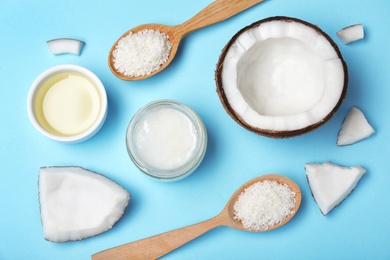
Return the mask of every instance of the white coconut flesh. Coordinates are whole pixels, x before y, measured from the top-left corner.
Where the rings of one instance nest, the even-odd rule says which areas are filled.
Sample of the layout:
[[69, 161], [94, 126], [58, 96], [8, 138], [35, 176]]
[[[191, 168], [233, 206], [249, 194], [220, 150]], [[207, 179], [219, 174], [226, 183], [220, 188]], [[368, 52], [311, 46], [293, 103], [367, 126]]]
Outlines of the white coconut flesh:
[[54, 242], [62, 242], [79, 240], [102, 233], [110, 229], [121, 217], [129, 202], [130, 196], [126, 190], [116, 183], [104, 176], [79, 167], [42, 167], [39, 172], [39, 197], [41, 217], [45, 239]]
[[222, 80], [223, 89], [230, 106], [243, 121], [251, 127], [276, 131], [291, 131], [304, 128], [318, 123], [331, 113], [337, 105], [342, 95], [346, 77], [343, 62], [335, 48], [324, 35], [306, 24], [291, 20], [270, 20], [244, 31], [229, 48], [223, 61]]
[[338, 136], [337, 143], [338, 146], [350, 145], [365, 139], [369, 137], [376, 132], [374, 128], [370, 125], [362, 111], [356, 107], [352, 107], [352, 108], [344, 120], [340, 131]]
[[75, 39], [67, 38], [57, 38], [59, 39], [55, 39], [47, 41], [47, 44], [49, 49], [52, 53], [56, 55], [70, 53], [68, 54], [80, 55], [82, 49], [85, 43], [83, 41]]
[[364, 29], [362, 24], [356, 24], [344, 28], [337, 32], [336, 34], [339, 39], [341, 39], [344, 44], [349, 44], [349, 43], [357, 41], [364, 38]]
[[326, 162], [322, 164], [314, 164], [308, 163], [305, 167], [307, 180], [311, 190], [314, 199], [323, 215], [327, 215], [330, 211], [340, 204], [354, 190], [362, 176], [366, 173], [365, 169], [359, 166], [353, 167], [346, 167], [337, 165], [329, 162]]

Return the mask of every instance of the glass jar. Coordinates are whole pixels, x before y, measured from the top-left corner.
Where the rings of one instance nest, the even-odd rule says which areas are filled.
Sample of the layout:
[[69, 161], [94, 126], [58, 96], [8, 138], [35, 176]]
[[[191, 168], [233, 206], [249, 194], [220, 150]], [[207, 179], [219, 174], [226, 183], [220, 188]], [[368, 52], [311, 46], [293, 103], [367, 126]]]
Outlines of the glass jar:
[[133, 117], [128, 126], [126, 136], [126, 143], [129, 156], [138, 168], [147, 175], [155, 179], [163, 181], [176, 181], [188, 176], [199, 166], [205, 154], [207, 146], [207, 131], [202, 121], [194, 110], [182, 103], [172, 100], [159, 100], [150, 103], [139, 109]]

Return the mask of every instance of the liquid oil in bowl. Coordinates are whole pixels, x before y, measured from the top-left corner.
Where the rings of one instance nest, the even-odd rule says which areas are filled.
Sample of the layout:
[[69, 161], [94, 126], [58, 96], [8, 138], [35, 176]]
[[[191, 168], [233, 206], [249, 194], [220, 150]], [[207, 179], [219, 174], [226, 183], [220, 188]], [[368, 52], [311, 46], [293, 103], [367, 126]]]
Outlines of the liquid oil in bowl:
[[27, 100], [27, 111], [31, 122], [36, 129], [42, 134], [52, 140], [69, 143], [74, 143], [84, 141], [90, 138], [98, 132], [104, 123], [106, 118], [108, 105], [107, 100], [107, 95], [104, 86], [98, 77], [88, 69], [81, 66], [70, 64], [63, 64], [48, 69], [39, 75], [33, 83], [30, 89]]
[[100, 96], [94, 84], [83, 75], [71, 72], [61, 73], [50, 78], [45, 82], [37, 93], [35, 105], [35, 114], [40, 125], [46, 130], [54, 135], [65, 136], [73, 136], [82, 133], [92, 126], [98, 117], [101, 107]]
[[72, 72], [64, 72], [50, 78], [45, 82], [37, 93], [35, 105], [35, 114], [40, 125], [49, 132], [55, 135], [64, 136], [73, 136], [82, 133], [91, 127], [98, 117], [101, 109], [101, 98], [94, 84], [89, 79], [82, 75]]
[[190, 108], [179, 102], [171, 100], [162, 100], [153, 102], [140, 109], [133, 118], [130, 123], [127, 132], [126, 141], [130, 157], [139, 168], [148, 175], [156, 179], [170, 181], [182, 179], [192, 173], [198, 166], [202, 160], [206, 150], [207, 142], [207, 134], [203, 123], [197, 114]]

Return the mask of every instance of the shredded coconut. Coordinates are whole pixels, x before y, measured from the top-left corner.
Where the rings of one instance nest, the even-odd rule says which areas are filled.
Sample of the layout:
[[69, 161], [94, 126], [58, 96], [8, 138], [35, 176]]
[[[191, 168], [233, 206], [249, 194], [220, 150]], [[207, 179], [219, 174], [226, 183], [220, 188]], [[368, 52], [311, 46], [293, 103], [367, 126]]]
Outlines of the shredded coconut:
[[295, 192], [292, 192], [288, 185], [284, 184], [279, 184], [275, 181], [270, 181], [266, 180], [254, 184], [245, 189], [240, 195], [234, 206], [235, 219], [240, 220], [246, 229], [254, 231], [264, 231], [286, 219], [286, 217], [294, 213], [295, 201]]
[[118, 41], [118, 43], [113, 52], [114, 62], [114, 66], [117, 71], [125, 75], [134, 77], [135, 76], [145, 76], [160, 68], [161, 65], [165, 63], [168, 59], [172, 45], [167, 35], [159, 31], [149, 30], [145, 30], [135, 33], [129, 32], [129, 34]]

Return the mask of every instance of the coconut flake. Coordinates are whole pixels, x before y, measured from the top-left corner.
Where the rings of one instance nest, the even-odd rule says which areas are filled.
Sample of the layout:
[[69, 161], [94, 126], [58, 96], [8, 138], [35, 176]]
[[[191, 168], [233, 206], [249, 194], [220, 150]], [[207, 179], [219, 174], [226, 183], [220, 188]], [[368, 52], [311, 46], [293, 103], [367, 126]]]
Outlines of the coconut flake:
[[316, 164], [308, 163], [305, 167], [307, 180], [314, 199], [323, 215], [327, 215], [330, 211], [341, 203], [352, 191], [357, 185], [362, 176], [366, 173], [365, 169], [359, 166], [353, 167], [344, 167], [328, 162], [321, 164]]
[[364, 38], [364, 29], [362, 24], [356, 24], [344, 28], [337, 32], [336, 34], [338, 38], [342, 40], [344, 44], [348, 44]]
[[80, 55], [82, 49], [85, 43], [82, 41], [76, 39], [64, 38], [58, 38], [60, 39], [55, 39], [47, 41], [47, 44], [51, 52], [56, 55], [61, 54], [70, 53], [68, 54]]
[[376, 132], [369, 123], [366, 118], [362, 111], [355, 107], [352, 107], [351, 111], [349, 112], [344, 121], [341, 129], [338, 136], [337, 143], [338, 146], [350, 145], [360, 141], [369, 137]]
[[54, 242], [62, 242], [79, 240], [99, 234], [111, 229], [123, 214], [125, 209], [129, 202], [130, 196], [126, 190], [116, 183], [104, 176], [79, 167], [41, 167], [39, 173], [39, 197], [41, 217], [45, 239]]
[[288, 185], [284, 184], [279, 184], [275, 181], [270, 181], [266, 180], [251, 185], [242, 192], [234, 205], [235, 220], [240, 220], [246, 229], [256, 231], [264, 231], [273, 226], [283, 221], [290, 215], [294, 213], [295, 203], [295, 192], [291, 191]]
[[128, 35], [120, 39], [113, 52], [114, 62], [114, 66], [117, 71], [125, 75], [134, 77], [135, 76], [143, 76], [148, 75], [157, 70], [167, 61], [172, 47], [172, 44], [169, 39], [168, 35], [159, 31], [149, 30], [145, 30], [135, 33], [130, 32]]

